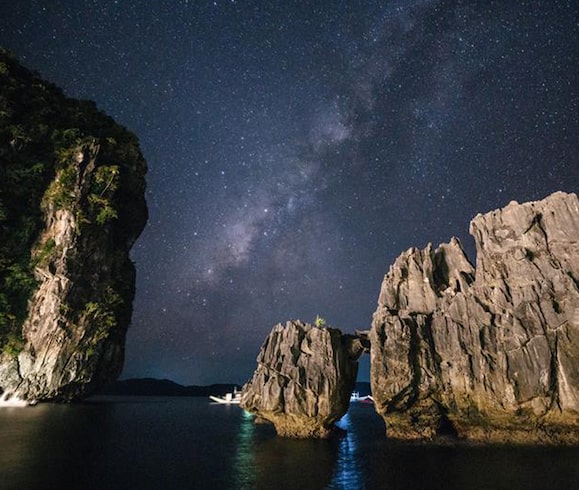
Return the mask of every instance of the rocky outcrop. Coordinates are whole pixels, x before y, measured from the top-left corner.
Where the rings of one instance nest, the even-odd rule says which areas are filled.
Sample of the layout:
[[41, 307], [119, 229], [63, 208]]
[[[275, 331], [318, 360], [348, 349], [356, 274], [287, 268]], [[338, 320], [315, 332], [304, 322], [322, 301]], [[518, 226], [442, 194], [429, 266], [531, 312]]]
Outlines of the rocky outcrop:
[[243, 387], [241, 405], [245, 409], [274, 424], [278, 435], [299, 438], [326, 438], [332, 433], [334, 422], [340, 419], [347, 411], [351, 393], [355, 384], [358, 366], [357, 360], [364, 349], [360, 340], [354, 336], [344, 335], [338, 329], [314, 326], [293, 320], [285, 325], [279, 324], [274, 327], [262, 346], [257, 359], [258, 366], [251, 380]]
[[116, 378], [123, 367], [125, 334], [131, 317], [134, 292], [135, 270], [129, 256], [130, 249], [146, 223], [147, 210], [144, 198], [146, 165], [134, 136], [98, 110], [93, 103], [68, 99], [56, 88], [22, 67], [5, 52], [0, 51], [0, 393], [9, 398], [69, 401], [83, 396]]
[[386, 422], [388, 435], [397, 438], [430, 438], [447, 433], [474, 440], [520, 442], [579, 442], [579, 212], [577, 195], [558, 192], [541, 201], [522, 204], [512, 202], [503, 209], [477, 216], [471, 221], [470, 231], [475, 239], [477, 251], [476, 269], [470, 264], [457, 238], [436, 248], [410, 249], [399, 257], [384, 278], [371, 332], [371, 384], [377, 410]]

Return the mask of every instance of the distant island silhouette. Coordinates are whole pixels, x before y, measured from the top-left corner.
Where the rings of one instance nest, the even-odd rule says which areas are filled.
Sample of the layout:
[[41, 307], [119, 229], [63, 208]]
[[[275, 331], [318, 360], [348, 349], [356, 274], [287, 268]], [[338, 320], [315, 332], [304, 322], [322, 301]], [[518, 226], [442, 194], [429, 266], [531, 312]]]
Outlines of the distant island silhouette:
[[[167, 379], [145, 378], [136, 378], [134, 379], [119, 380], [109, 385], [97, 393], [97, 395], [128, 396], [178, 396], [207, 397], [210, 395], [219, 395], [221, 396], [233, 391], [236, 386], [240, 389], [241, 385], [230, 383], [213, 384], [202, 386], [192, 385], [186, 386]], [[356, 389], [362, 397], [370, 393], [370, 382], [356, 382]]]

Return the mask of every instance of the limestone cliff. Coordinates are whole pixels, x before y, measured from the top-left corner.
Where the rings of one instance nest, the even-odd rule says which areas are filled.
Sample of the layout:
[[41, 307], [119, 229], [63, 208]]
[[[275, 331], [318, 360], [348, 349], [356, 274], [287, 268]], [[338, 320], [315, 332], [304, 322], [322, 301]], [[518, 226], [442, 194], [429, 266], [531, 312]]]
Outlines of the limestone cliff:
[[363, 350], [359, 340], [352, 336], [342, 334], [338, 329], [312, 326], [296, 320], [285, 325], [279, 324], [274, 327], [262, 346], [257, 359], [258, 366], [252, 378], [243, 388], [241, 406], [250, 412], [273, 423], [279, 436], [300, 438], [325, 438], [331, 434], [334, 423], [347, 412], [351, 393], [355, 384], [358, 366], [357, 360]]
[[386, 421], [388, 436], [400, 438], [432, 438], [441, 433], [450, 433], [470, 439], [492, 441], [579, 442], [579, 203], [576, 195], [558, 192], [541, 201], [522, 204], [512, 202], [503, 209], [477, 216], [471, 221], [470, 231], [476, 241], [477, 263], [473, 268], [457, 239], [433, 249], [429, 244], [424, 250], [410, 249], [399, 257], [384, 278], [371, 332], [371, 379], [376, 408]]
[[0, 51], [0, 392], [30, 400], [71, 400], [85, 395], [119, 375], [123, 363], [125, 333], [131, 317], [135, 274], [128, 252], [146, 223], [147, 210], [144, 198], [146, 165], [134, 136], [96, 108], [93, 102], [67, 99], [60, 90], [19, 65], [6, 51]]

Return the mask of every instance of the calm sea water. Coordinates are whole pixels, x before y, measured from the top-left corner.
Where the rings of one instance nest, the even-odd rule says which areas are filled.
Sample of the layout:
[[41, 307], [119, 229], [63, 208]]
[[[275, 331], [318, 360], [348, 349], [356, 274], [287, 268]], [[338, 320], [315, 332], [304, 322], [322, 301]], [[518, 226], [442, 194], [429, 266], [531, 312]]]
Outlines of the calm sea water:
[[339, 424], [348, 430], [346, 437], [333, 441], [296, 441], [277, 438], [270, 426], [258, 425], [237, 406], [213, 405], [201, 398], [107, 398], [70, 406], [42, 405], [26, 409], [0, 408], [0, 489], [275, 489], [528, 489], [579, 489], [579, 448], [470, 447], [465, 445], [449, 447], [392, 444], [385, 439], [383, 423], [369, 405], [355, 404]]

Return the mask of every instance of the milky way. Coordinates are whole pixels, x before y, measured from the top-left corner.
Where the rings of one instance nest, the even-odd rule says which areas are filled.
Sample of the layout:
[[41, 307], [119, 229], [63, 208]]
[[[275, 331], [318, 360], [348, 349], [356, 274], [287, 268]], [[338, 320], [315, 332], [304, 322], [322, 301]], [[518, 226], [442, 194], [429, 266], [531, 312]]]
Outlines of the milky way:
[[474, 215], [517, 201], [537, 200], [556, 190], [579, 191], [579, 5], [573, 1], [494, 2], [490, 1], [281, 2], [203, 1], [37, 1], [0, 7], [0, 42], [29, 67], [63, 88], [68, 96], [93, 99], [101, 108], [138, 135], [149, 166], [148, 195], [150, 223], [133, 251], [138, 273], [134, 318], [128, 335], [125, 377], [147, 376], [166, 377], [185, 383], [242, 382], [250, 376], [259, 346], [275, 322], [296, 318], [312, 321], [318, 314], [346, 332], [369, 327], [384, 272], [402, 250], [459, 237], [473, 257], [467, 224]]

